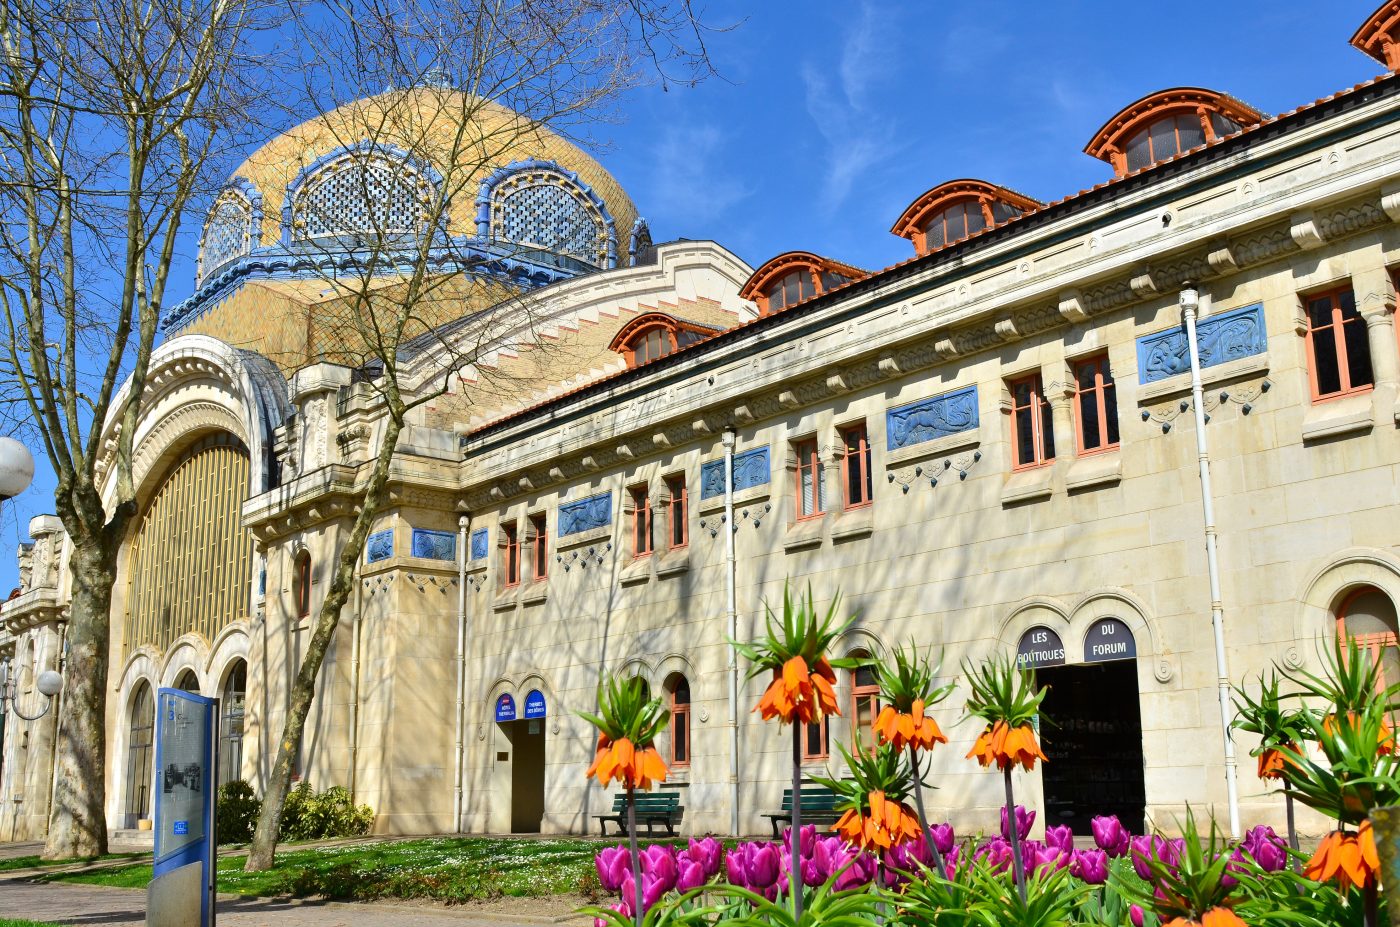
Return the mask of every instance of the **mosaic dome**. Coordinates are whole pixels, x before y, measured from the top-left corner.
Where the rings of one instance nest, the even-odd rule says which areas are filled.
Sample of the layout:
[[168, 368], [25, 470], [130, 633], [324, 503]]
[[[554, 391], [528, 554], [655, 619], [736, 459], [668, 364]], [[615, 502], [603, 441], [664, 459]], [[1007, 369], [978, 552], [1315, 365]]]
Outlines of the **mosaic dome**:
[[201, 238], [198, 277], [201, 285], [245, 255], [272, 246], [334, 250], [340, 237], [374, 231], [410, 234], [438, 185], [447, 185], [450, 196], [446, 233], [509, 246], [523, 254], [556, 258], [579, 271], [625, 265], [639, 229], [636, 208], [618, 183], [598, 162], [573, 143], [500, 106], [458, 91], [419, 87], [361, 99], [304, 122], [265, 144], [242, 163], [208, 211]]

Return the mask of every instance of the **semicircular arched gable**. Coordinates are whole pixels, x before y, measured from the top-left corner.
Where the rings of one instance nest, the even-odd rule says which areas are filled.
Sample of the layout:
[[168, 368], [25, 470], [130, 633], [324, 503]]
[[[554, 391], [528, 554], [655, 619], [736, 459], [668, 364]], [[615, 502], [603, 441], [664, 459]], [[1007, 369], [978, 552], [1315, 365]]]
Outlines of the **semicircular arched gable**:
[[1361, 586], [1372, 586], [1384, 593], [1400, 607], [1400, 559], [1387, 551], [1375, 548], [1356, 547], [1342, 551], [1322, 562], [1307, 576], [1298, 593], [1291, 626], [1292, 638], [1282, 655], [1284, 663], [1293, 668], [1300, 668], [1318, 658], [1319, 645], [1336, 633], [1335, 613], [1337, 608], [1348, 593]]

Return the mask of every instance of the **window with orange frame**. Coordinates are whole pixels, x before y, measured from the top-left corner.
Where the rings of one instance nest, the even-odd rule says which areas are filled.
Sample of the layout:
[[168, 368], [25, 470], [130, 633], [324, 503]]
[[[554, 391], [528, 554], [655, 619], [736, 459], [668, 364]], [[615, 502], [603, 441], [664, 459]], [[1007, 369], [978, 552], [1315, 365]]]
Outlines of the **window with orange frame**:
[[813, 439], [796, 443], [794, 449], [797, 460], [796, 474], [796, 484], [797, 516], [798, 520], [818, 517], [824, 513], [824, 468], [819, 455], [817, 441]]
[[537, 582], [546, 580], [548, 572], [548, 542], [547, 517], [545, 512], [530, 516], [532, 535], [531, 541], [532, 553], [533, 580]]
[[1044, 394], [1041, 375], [1037, 373], [1009, 381], [1007, 385], [1011, 400], [1011, 437], [1013, 470], [1032, 469], [1053, 461], [1055, 453], [1052, 417], [1050, 405]]
[[672, 550], [686, 547], [688, 543], [687, 502], [685, 473], [677, 473], [666, 477], [665, 481], [669, 497], [667, 504], [667, 518], [668, 548]]
[[1356, 309], [1353, 291], [1349, 286], [1304, 297], [1307, 324], [1306, 339], [1309, 362], [1309, 377], [1313, 401], [1317, 402], [1368, 391], [1373, 387], [1374, 380], [1366, 322]]
[[687, 678], [680, 674], [674, 674], [668, 681], [670, 715], [671, 768], [688, 768], [691, 761], [690, 687]]
[[1076, 387], [1076, 425], [1078, 453], [1083, 456], [1116, 448], [1119, 444], [1119, 428], [1116, 404], [1116, 389], [1106, 352], [1074, 362], [1073, 369]]
[[830, 735], [829, 726], [829, 715], [824, 714], [818, 722], [806, 723], [798, 721], [803, 725], [802, 746], [802, 761], [815, 761], [828, 759], [830, 755], [829, 740]]
[[518, 585], [520, 581], [520, 549], [517, 525], [514, 521], [501, 524], [502, 585], [508, 588]]
[[871, 470], [871, 453], [866, 426], [864, 422], [841, 429], [841, 435], [845, 453], [842, 462], [843, 477], [844, 509], [851, 509], [868, 505], [873, 501], [873, 484]]
[[636, 559], [652, 555], [654, 549], [653, 530], [653, 515], [649, 495], [648, 485], [641, 484], [630, 488], [632, 507], [632, 528], [633, 554]]
[[851, 675], [852, 685], [852, 701], [851, 720], [853, 727], [853, 746], [856, 753], [872, 754], [877, 746], [875, 723], [880, 709], [879, 698], [879, 687], [874, 668], [869, 666], [858, 667]]

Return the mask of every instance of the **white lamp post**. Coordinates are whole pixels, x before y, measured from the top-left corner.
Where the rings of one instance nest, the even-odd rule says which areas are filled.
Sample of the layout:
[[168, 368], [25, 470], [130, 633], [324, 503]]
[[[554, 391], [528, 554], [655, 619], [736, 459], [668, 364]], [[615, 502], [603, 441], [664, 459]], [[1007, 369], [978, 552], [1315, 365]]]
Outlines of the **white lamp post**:
[[35, 465], [33, 457], [27, 447], [19, 441], [9, 437], [0, 437], [0, 502], [6, 501], [27, 489], [31, 483], [35, 472]]
[[7, 710], [11, 710], [20, 718], [26, 721], [34, 721], [44, 716], [52, 705], [52, 699], [62, 689], [63, 681], [60, 673], [50, 670], [40, 673], [36, 682], [39, 693], [45, 697], [44, 707], [32, 716], [25, 714], [19, 707], [15, 683], [10, 671], [10, 662], [0, 663], [0, 716]]

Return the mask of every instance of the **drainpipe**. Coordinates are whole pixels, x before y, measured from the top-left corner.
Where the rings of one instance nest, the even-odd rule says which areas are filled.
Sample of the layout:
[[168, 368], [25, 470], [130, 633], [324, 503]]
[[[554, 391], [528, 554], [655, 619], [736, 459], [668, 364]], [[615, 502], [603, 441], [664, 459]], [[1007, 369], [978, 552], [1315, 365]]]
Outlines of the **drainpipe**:
[[733, 470], [736, 433], [732, 428], [725, 428], [722, 437], [725, 461], [725, 505], [724, 528], [726, 540], [726, 609], [728, 649], [730, 757], [730, 833], [735, 836], [740, 835], [739, 800], [740, 781], [739, 776], [738, 679], [737, 652], [735, 642], [737, 638], [736, 567], [733, 492]]
[[1240, 823], [1235, 749], [1231, 732], [1232, 712], [1230, 680], [1224, 634], [1224, 620], [1217, 552], [1217, 532], [1213, 507], [1201, 372], [1196, 330], [1196, 320], [1199, 303], [1198, 291], [1187, 281], [1180, 292], [1179, 301], [1185, 325], [1190, 360], [1191, 382], [1202, 498], [1205, 544], [1207, 559], [1216, 668], [1221, 716], [1230, 829], [1231, 839], [1240, 838]]
[[363, 602], [363, 581], [358, 581], [355, 590], [356, 605], [352, 630], [352, 694], [350, 724], [350, 756], [349, 787], [352, 803], [356, 797], [357, 781], [357, 763], [359, 741], [358, 734], [358, 725], [361, 679], [360, 665], [361, 659], [361, 637]]
[[[44, 818], [45, 841], [49, 832], [58, 776], [58, 770], [56, 761], [60, 730], [59, 721], [62, 711], [63, 692], [61, 688], [52, 705], [53, 721], [50, 762], [51, 768], [51, 779]], [[54, 663], [57, 670], [61, 675], [66, 667], [65, 653], [67, 625], [66, 621], [58, 625], [58, 645]]]
[[458, 597], [457, 622], [458, 626], [456, 658], [455, 757], [454, 826], [456, 833], [463, 833], [465, 764], [464, 710], [466, 624], [466, 595], [465, 591], [469, 518], [463, 514], [459, 519], [458, 548]]

